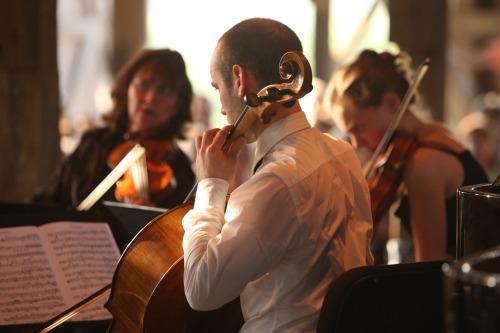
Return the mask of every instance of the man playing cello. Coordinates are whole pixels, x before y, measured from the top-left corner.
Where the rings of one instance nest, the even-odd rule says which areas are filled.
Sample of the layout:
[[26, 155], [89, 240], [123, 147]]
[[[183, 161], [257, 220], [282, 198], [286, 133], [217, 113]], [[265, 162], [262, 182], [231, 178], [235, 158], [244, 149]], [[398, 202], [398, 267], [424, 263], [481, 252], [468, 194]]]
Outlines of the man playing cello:
[[341, 273], [353, 267], [373, 264], [370, 249], [372, 222], [368, 187], [358, 159], [350, 144], [310, 127], [298, 101], [291, 106], [278, 105], [274, 116], [268, 124], [257, 123], [247, 137], [257, 137], [254, 161], [254, 176], [232, 192], [225, 209], [229, 181], [235, 173], [235, 164], [239, 153], [247, 140], [242, 137], [233, 140], [228, 149], [223, 151], [223, 143], [245, 106], [244, 97], [271, 84], [284, 82], [277, 71], [280, 58], [288, 51], [302, 51], [302, 45], [296, 34], [282, 23], [269, 19], [253, 18], [238, 23], [221, 37], [212, 56], [210, 68], [213, 87], [219, 91], [223, 114], [231, 125], [206, 131], [196, 139], [198, 185], [194, 207], [183, 219], [184, 235], [183, 244], [185, 265], [184, 272], [184, 286], [187, 299], [194, 310], [210, 310], [218, 308], [239, 296], [245, 321], [241, 332], [315, 332], [322, 303], [329, 286]]

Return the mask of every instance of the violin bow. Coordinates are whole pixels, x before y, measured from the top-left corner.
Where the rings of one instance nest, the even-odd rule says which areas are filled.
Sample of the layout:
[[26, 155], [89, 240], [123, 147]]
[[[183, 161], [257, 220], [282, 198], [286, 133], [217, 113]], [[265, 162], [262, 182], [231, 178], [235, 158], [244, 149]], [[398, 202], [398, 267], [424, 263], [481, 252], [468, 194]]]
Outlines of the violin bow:
[[381, 141], [376, 150], [369, 161], [369, 165], [365, 173], [365, 178], [367, 179], [371, 172], [379, 155], [386, 149], [392, 136], [402, 117], [415, 93], [420, 83], [428, 69], [430, 63], [430, 59], [426, 58], [419, 66], [402, 101], [399, 106], [398, 110], [393, 118], [391, 123], [389, 127], [385, 133]]
[[[132, 149], [97, 187], [83, 200], [77, 208], [78, 211], [83, 211], [90, 209], [109, 189], [114, 184], [122, 177], [125, 172], [137, 162], [145, 164], [145, 148], [138, 144], [132, 148]], [[145, 166], [142, 168], [145, 169]]]

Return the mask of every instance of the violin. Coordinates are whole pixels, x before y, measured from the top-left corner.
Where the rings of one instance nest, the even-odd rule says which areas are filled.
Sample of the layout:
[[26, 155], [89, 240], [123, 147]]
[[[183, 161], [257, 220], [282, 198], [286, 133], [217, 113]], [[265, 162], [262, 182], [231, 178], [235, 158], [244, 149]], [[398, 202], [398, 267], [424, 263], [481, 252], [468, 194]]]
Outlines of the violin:
[[124, 202], [126, 197], [140, 197], [145, 204], [148, 205], [166, 200], [174, 188], [175, 182], [173, 171], [171, 167], [166, 162], [167, 155], [173, 148], [173, 144], [171, 139], [166, 139], [162, 140], [128, 140], [117, 146], [108, 156], [108, 165], [112, 168], [116, 167], [133, 148], [137, 143], [145, 148], [145, 171], [144, 168], [144, 163], [134, 164], [130, 169], [125, 172], [122, 179], [116, 183], [115, 194], [116, 199], [120, 202]]
[[[173, 208], [152, 220], [139, 232], [129, 244], [122, 255], [115, 271], [112, 283], [63, 313], [38, 327], [34, 332], [45, 332], [71, 317], [88, 304], [109, 294], [109, 298], [105, 306], [114, 318], [107, 332], [238, 332], [243, 322], [239, 297], [219, 309], [212, 311], [201, 312], [191, 309], [184, 295], [183, 278], [183, 257], [182, 242], [184, 231], [182, 225], [182, 219], [188, 211], [193, 208], [194, 202], [190, 201]], [[289, 106], [312, 90], [312, 72], [308, 61], [302, 53], [294, 51], [285, 53], [280, 61], [279, 67], [280, 75], [289, 82], [265, 87], [258, 94], [247, 94], [247, 105], [226, 140], [225, 145], [246, 132], [256, 121], [268, 123], [276, 112], [279, 104]]]
[[379, 223], [394, 201], [398, 190], [402, 182], [404, 163], [411, 157], [418, 147], [418, 143], [414, 138], [404, 135], [395, 135], [396, 128], [415, 93], [418, 86], [429, 67], [430, 60], [426, 59], [419, 66], [405, 95], [402, 100], [396, 113], [376, 150], [371, 158], [365, 173], [365, 177], [369, 185], [371, 201], [371, 207], [374, 229], [378, 227]]
[[405, 163], [414, 153], [418, 147], [418, 142], [410, 136], [399, 134], [394, 137], [388, 147], [385, 153], [380, 160], [377, 166], [377, 171], [371, 177], [367, 179], [370, 190], [371, 207], [373, 220], [374, 225], [378, 225], [395, 199], [402, 181], [403, 174], [403, 170]]

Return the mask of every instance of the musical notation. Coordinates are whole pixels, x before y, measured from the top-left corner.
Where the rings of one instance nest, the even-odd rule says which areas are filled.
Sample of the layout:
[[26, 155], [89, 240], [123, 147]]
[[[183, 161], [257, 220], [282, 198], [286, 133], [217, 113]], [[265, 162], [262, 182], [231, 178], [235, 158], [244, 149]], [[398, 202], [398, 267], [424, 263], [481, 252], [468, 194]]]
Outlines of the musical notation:
[[[111, 282], [120, 254], [108, 225], [104, 223], [56, 222], [37, 227], [17, 227], [0, 229], [0, 325], [7, 325], [42, 322], [52, 317], [78, 301]], [[72, 320], [95, 320], [112, 318], [103, 306], [104, 300], [80, 313]]]

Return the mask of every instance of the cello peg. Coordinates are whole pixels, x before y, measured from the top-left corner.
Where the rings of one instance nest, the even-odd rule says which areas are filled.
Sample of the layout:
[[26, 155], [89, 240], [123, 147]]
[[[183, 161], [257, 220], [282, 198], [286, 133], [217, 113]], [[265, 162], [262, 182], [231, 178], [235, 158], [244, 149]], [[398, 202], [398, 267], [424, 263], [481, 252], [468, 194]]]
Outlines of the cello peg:
[[247, 93], [245, 97], [245, 101], [247, 105], [253, 107], [258, 107], [260, 104], [261, 106], [261, 101], [257, 94], [253, 93]]

